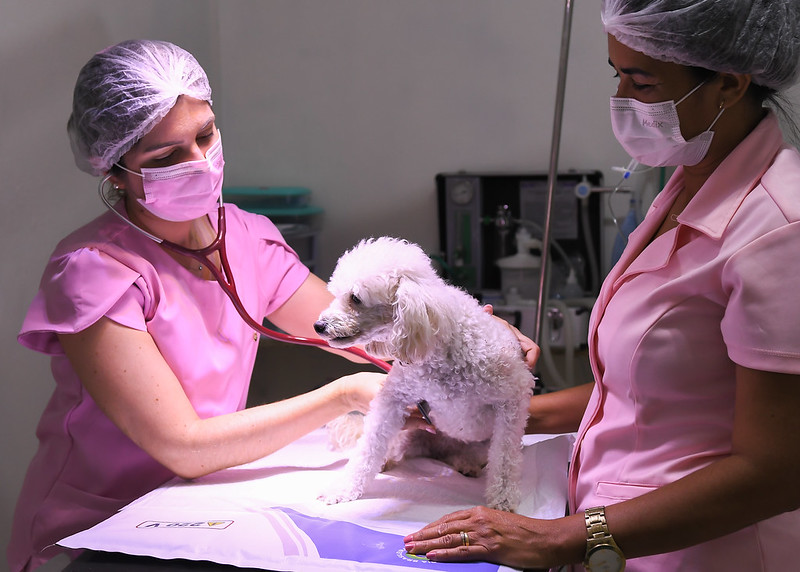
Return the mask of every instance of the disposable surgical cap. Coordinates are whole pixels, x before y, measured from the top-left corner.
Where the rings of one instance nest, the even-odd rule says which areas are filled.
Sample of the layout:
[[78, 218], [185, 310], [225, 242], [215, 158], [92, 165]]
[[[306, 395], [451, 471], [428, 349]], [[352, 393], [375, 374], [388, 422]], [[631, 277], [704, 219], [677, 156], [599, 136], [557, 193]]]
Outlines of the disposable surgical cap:
[[800, 59], [800, 0], [603, 0], [601, 17], [606, 32], [612, 35], [621, 43], [654, 59], [721, 72], [751, 74], [753, 83], [780, 91], [793, 84], [797, 78]]
[[94, 175], [102, 175], [143, 136], [149, 132], [172, 108], [181, 94], [211, 103], [211, 90], [206, 74], [194, 57], [182, 48], [168, 42], [144, 40], [130, 40], [110, 47], [94, 55], [80, 71], [74, 91], [72, 112], [67, 128], [76, 164], [80, 169]]

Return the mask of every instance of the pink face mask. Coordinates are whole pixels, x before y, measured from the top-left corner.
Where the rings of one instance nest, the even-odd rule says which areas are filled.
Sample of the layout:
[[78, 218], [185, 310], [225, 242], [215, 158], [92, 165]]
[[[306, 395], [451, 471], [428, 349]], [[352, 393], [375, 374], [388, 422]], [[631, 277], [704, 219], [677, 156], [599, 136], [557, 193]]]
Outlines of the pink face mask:
[[612, 128], [617, 139], [629, 155], [640, 163], [654, 167], [683, 165], [692, 166], [700, 162], [707, 153], [714, 135], [712, 128], [723, 113], [723, 107], [706, 131], [687, 141], [681, 135], [677, 106], [705, 84], [703, 81], [678, 101], [667, 101], [656, 103], [644, 103], [635, 99], [612, 97], [610, 103]]
[[177, 222], [194, 220], [215, 210], [221, 195], [224, 161], [220, 133], [218, 139], [208, 150], [204, 159], [185, 162], [162, 168], [142, 168], [140, 174], [119, 165], [125, 171], [143, 178], [144, 199], [135, 199], [150, 213], [164, 220]]

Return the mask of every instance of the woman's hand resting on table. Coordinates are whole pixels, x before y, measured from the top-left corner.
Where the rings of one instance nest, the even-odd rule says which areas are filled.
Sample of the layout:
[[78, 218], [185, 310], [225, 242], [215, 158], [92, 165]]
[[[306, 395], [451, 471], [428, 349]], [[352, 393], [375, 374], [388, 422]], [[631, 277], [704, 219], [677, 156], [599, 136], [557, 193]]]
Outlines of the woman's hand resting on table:
[[569, 519], [547, 520], [534, 519], [516, 514], [482, 507], [477, 507], [449, 514], [404, 538], [406, 552], [426, 556], [430, 560], [439, 562], [452, 561], [487, 561], [525, 569], [547, 569], [554, 563], [568, 561], [564, 555], [555, 554], [548, 547], [555, 546], [561, 525], [573, 526]]

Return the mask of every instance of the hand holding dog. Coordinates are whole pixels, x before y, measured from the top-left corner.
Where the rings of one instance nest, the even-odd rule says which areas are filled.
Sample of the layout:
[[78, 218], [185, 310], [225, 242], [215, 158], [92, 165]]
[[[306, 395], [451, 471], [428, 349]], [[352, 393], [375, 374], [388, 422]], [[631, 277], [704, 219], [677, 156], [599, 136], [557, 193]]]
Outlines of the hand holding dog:
[[520, 332], [517, 328], [501, 318], [494, 316], [492, 304], [487, 304], [483, 306], [484, 311], [492, 315], [498, 320], [503, 323], [512, 331], [519, 342], [524, 358], [526, 364], [529, 370], [533, 370], [540, 356], [541, 351], [538, 345], [532, 340]]
[[368, 372], [359, 372], [336, 379], [333, 383], [338, 384], [341, 399], [349, 409], [349, 411], [355, 411], [361, 413], [366, 413], [369, 409], [369, 404], [375, 397], [385, 381], [386, 377], [386, 373]]
[[[386, 380], [386, 374], [374, 372], [357, 372], [357, 373], [344, 376], [333, 382], [340, 385], [339, 389], [342, 400], [350, 411], [356, 411], [364, 414], [368, 412], [370, 404]], [[412, 407], [402, 429], [409, 430], [421, 429], [435, 434], [435, 428], [429, 424], [417, 407]]]

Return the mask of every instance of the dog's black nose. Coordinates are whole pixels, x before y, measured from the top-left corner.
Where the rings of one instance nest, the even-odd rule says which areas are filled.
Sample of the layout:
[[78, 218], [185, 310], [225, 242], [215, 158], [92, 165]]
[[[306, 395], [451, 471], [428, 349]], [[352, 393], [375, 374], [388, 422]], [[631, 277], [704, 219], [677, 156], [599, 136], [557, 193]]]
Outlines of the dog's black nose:
[[325, 322], [321, 321], [316, 321], [318, 322], [315, 322], [313, 327], [314, 327], [315, 332], [319, 334], [323, 334], [326, 330], [326, 326]]

